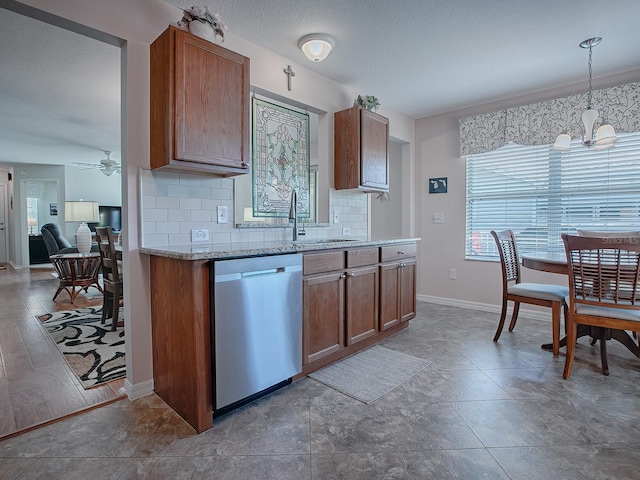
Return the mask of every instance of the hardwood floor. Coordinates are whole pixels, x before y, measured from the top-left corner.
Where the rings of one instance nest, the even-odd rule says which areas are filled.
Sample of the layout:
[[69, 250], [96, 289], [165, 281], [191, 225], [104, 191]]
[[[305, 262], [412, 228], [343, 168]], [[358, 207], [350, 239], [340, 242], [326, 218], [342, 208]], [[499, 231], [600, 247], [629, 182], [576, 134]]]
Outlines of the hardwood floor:
[[87, 390], [83, 388], [36, 317], [49, 312], [101, 305], [102, 297], [95, 288], [90, 288], [87, 294], [83, 292], [77, 296], [73, 305], [67, 292], [61, 292], [55, 302], [51, 300], [57, 288], [58, 280], [52, 276], [53, 269], [46, 266], [29, 269], [15, 270], [10, 266], [0, 270], [0, 438], [44, 424], [125, 397], [122, 389], [123, 379]]

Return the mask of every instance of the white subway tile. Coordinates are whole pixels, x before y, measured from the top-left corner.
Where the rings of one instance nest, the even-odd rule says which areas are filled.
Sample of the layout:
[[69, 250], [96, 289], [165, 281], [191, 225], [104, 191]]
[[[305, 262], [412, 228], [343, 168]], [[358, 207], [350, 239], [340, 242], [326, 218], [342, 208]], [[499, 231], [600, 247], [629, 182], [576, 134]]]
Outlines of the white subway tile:
[[177, 172], [159, 171], [154, 171], [153, 173], [155, 177], [157, 184], [170, 184], [179, 185], [180, 181], [180, 176]]
[[180, 201], [178, 197], [168, 197], [160, 196], [162, 197], [157, 197], [156, 202], [156, 208], [173, 209], [178, 209], [180, 206]]
[[187, 185], [180, 185], [170, 184], [168, 186], [167, 195], [173, 197], [190, 197], [190, 187]]
[[180, 209], [183, 210], [198, 210], [202, 208], [202, 200], [198, 198], [180, 198]]
[[144, 209], [143, 216], [145, 222], [152, 222], [150, 221], [159, 222], [167, 222], [167, 210], [163, 209]]

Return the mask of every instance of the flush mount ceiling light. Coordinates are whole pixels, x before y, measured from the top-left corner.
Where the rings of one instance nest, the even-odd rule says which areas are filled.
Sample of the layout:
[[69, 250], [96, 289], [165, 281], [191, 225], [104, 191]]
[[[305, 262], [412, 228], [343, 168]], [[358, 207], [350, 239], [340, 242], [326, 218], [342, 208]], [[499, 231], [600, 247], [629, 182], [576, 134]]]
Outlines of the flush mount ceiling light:
[[[613, 127], [605, 119], [598, 129], [594, 139], [593, 130], [596, 122], [599, 117], [599, 112], [592, 106], [592, 48], [602, 42], [602, 37], [594, 37], [583, 41], [578, 45], [582, 48], [589, 49], [588, 66], [588, 74], [589, 88], [587, 98], [587, 106], [581, 117], [584, 127], [584, 134], [582, 138], [582, 144], [587, 147], [595, 146], [596, 150], [601, 150], [609, 148], [618, 140]], [[567, 132], [562, 132], [557, 138], [552, 148], [553, 150], [562, 151], [569, 151], [571, 138]]]
[[307, 58], [317, 63], [325, 59], [335, 46], [335, 42], [333, 38], [326, 34], [310, 34], [303, 37], [298, 41], [298, 45]]

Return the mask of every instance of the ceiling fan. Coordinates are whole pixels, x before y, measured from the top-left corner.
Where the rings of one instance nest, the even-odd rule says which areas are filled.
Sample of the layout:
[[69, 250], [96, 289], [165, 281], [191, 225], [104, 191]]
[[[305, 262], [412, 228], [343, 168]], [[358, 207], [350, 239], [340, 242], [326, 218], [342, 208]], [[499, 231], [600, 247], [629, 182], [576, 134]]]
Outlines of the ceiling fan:
[[92, 168], [96, 168], [100, 169], [103, 174], [110, 177], [114, 173], [121, 174], [121, 165], [116, 161], [110, 158], [112, 151], [104, 151], [107, 158], [101, 160], [99, 164], [84, 163], [76, 162], [72, 162], [75, 164], [81, 166], [86, 167], [86, 169]]

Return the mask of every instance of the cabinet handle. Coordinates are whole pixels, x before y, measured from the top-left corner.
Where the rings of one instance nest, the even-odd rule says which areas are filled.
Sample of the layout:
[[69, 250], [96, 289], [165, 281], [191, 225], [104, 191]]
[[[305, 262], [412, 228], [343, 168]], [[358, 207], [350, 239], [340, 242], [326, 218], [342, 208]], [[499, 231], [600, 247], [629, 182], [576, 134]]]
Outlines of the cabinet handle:
[[402, 255], [406, 254], [405, 253], [404, 251], [398, 251], [397, 254]]
[[345, 279], [346, 278], [346, 274], [341, 274], [339, 278], [341, 279]]
[[347, 276], [351, 277], [355, 277], [355, 274], [351, 272], [347, 274], [349, 275]]
[[401, 262], [399, 266], [401, 267], [401, 268], [406, 266], [406, 264], [402, 263]]

